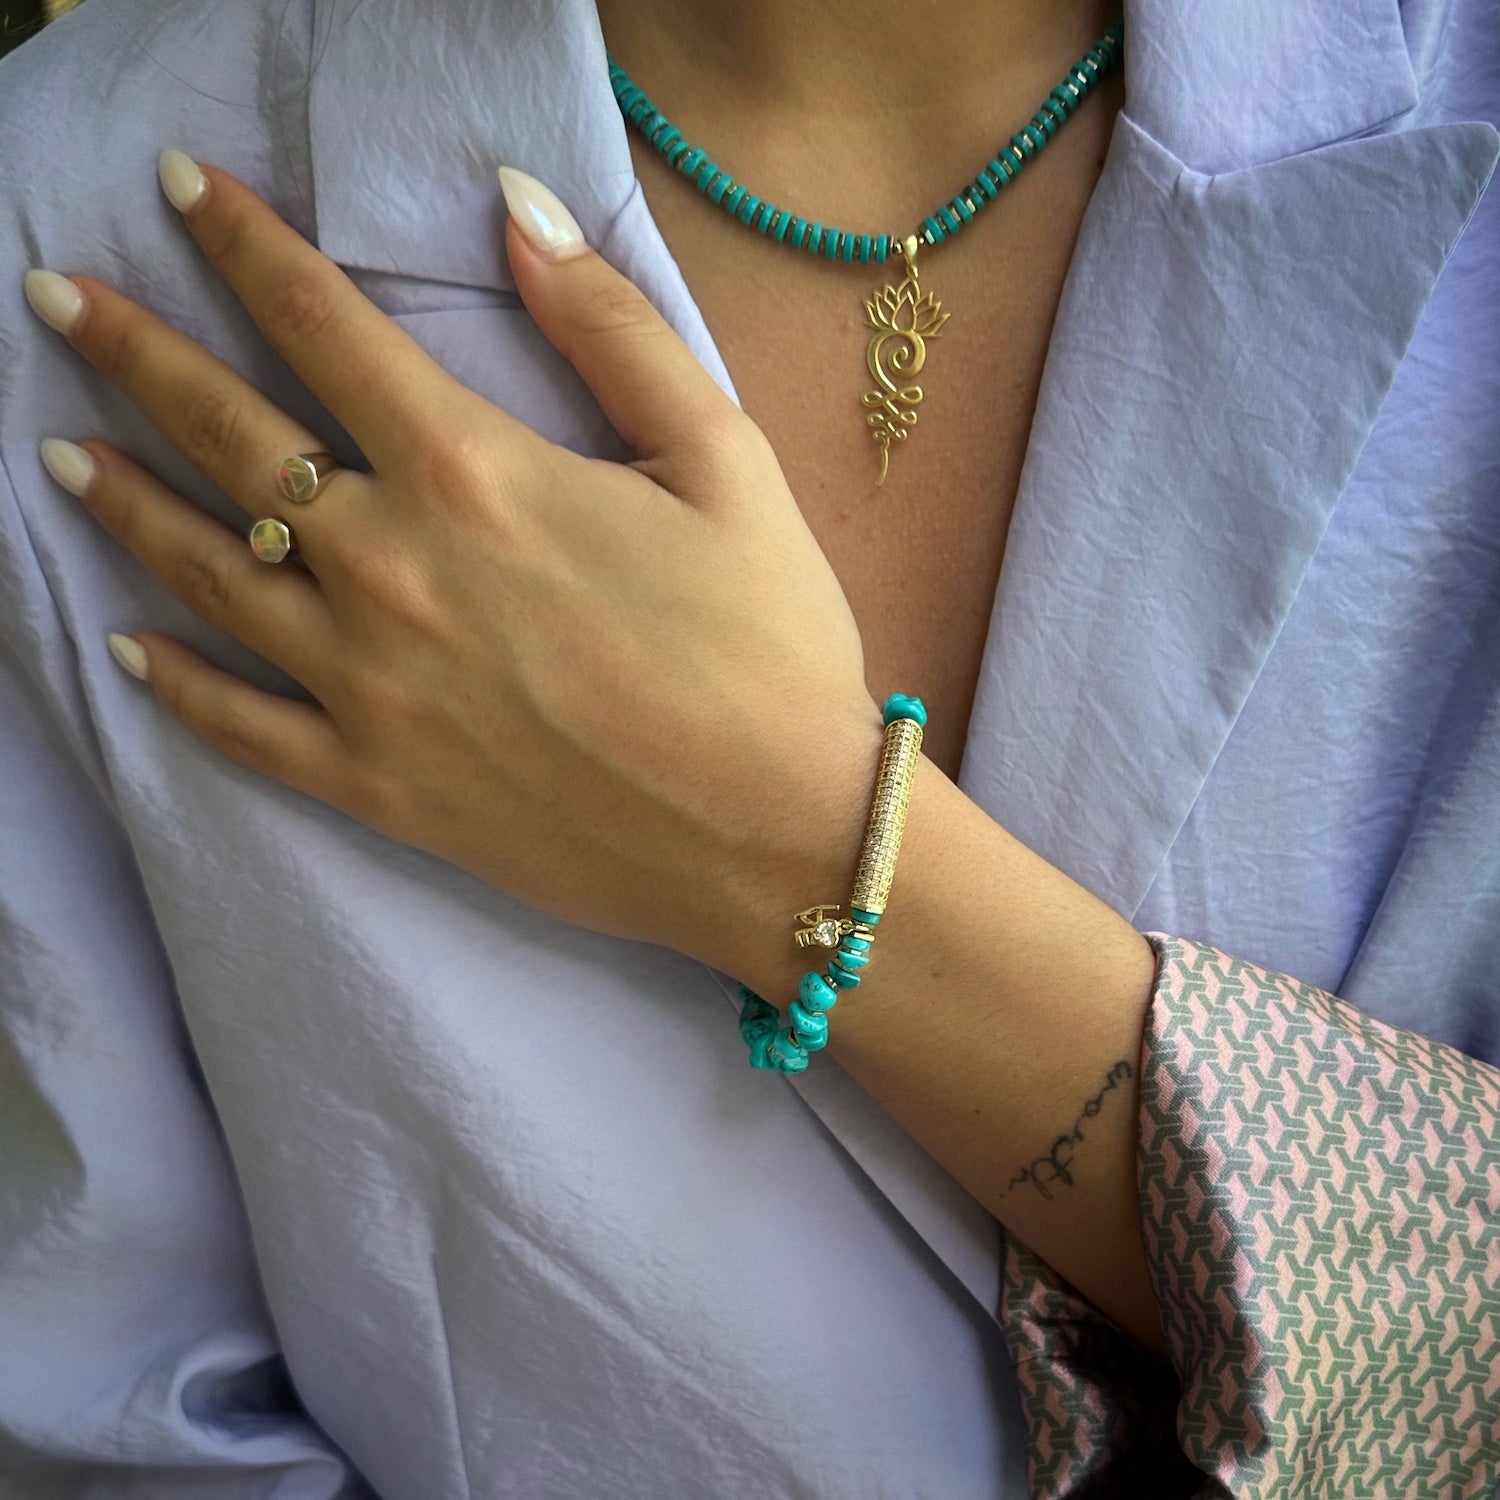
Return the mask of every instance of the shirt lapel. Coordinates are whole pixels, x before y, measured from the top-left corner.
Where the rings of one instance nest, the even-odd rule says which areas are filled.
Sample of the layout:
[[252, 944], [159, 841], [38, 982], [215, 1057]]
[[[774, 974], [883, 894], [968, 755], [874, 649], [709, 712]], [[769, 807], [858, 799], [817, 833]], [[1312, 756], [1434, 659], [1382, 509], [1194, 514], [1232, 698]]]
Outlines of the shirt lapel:
[[1084, 221], [1057, 314], [1014, 511], [959, 784], [1014, 835], [1128, 917], [1135, 911], [1208, 774], [1274, 642], [1440, 272], [1494, 168], [1500, 136], [1488, 123], [1452, 123], [1363, 135], [1418, 103], [1395, 0], [1202, 9], [1185, 0], [1127, 2], [1125, 107]]

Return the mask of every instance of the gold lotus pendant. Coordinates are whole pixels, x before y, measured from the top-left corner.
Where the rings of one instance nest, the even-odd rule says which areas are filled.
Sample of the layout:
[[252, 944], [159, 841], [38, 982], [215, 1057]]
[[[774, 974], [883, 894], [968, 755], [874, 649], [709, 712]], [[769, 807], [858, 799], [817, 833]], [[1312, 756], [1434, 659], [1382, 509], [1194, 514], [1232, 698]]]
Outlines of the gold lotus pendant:
[[919, 239], [913, 233], [899, 243], [907, 273], [898, 286], [887, 285], [865, 303], [868, 324], [874, 331], [867, 348], [867, 364], [877, 386], [864, 392], [861, 399], [872, 438], [881, 448], [881, 464], [877, 487], [887, 475], [891, 441], [904, 441], [917, 420], [917, 408], [923, 397], [922, 387], [910, 380], [924, 368], [927, 341], [938, 337], [949, 316], [930, 292], [919, 296], [917, 254]]

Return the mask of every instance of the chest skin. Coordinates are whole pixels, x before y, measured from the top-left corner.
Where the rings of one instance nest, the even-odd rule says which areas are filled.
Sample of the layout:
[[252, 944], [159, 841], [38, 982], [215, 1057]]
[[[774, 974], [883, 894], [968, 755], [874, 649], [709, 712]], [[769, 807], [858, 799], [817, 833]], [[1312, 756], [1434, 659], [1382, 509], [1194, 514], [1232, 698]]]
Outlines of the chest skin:
[[[881, 265], [834, 263], [769, 242], [710, 204], [631, 130], [630, 148], [649, 208], [708, 324], [745, 410], [769, 438], [805, 518], [839, 578], [863, 636], [868, 690], [878, 702], [894, 690], [919, 694], [930, 711], [923, 751], [951, 778], [957, 778], [1013, 507], [1053, 321], [1085, 208], [1100, 174], [1124, 88], [1116, 72], [980, 217], [949, 242], [919, 252], [920, 288], [937, 296], [950, 318], [928, 349], [917, 422], [906, 442], [892, 444], [888, 477], [878, 488], [879, 450], [869, 434], [859, 396], [870, 385], [864, 300], [903, 274], [899, 256]], [[775, 197], [781, 184], [749, 184]], [[954, 185], [931, 183], [932, 200]]]

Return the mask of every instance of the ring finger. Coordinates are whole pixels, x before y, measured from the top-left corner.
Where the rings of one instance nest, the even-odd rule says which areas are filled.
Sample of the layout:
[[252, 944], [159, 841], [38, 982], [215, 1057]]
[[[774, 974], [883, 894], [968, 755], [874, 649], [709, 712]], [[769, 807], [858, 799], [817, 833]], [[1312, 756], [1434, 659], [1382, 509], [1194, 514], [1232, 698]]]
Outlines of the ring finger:
[[[323, 702], [336, 674], [338, 632], [329, 601], [307, 570], [268, 566], [255, 558], [245, 540], [111, 445], [98, 439], [60, 447], [50, 438], [42, 444], [42, 459], [54, 477], [80, 499], [89, 511], [191, 610], [285, 670]], [[91, 463], [81, 465], [71, 450], [81, 449]]]
[[315, 575], [334, 558], [329, 539], [348, 533], [348, 504], [369, 497], [369, 479], [359, 472], [339, 468], [321, 483], [312, 503], [289, 502], [278, 489], [277, 470], [291, 454], [325, 449], [325, 445], [218, 357], [168, 323], [95, 278], [79, 275], [52, 282], [47, 321], [58, 328], [55, 312], [69, 303], [68, 286], [77, 292], [76, 306], [59, 330], [82, 355], [135, 402], [179, 452], [255, 519], [276, 516], [292, 528], [299, 553]]

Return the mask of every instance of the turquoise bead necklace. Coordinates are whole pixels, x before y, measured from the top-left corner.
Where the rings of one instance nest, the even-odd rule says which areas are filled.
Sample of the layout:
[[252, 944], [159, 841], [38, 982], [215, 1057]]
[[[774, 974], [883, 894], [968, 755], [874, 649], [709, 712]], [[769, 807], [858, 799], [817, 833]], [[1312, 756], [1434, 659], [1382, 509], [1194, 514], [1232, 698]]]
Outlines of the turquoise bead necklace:
[[832, 260], [884, 263], [895, 250], [904, 258], [905, 274], [897, 286], [887, 285], [865, 302], [866, 321], [872, 331], [867, 348], [867, 367], [876, 384], [860, 396], [870, 434], [882, 451], [878, 486], [887, 475], [891, 442], [904, 441], [916, 422], [923, 389], [911, 380], [925, 365], [928, 341], [938, 337], [949, 316], [930, 292], [921, 295], [916, 260], [919, 247], [940, 245], [968, 225], [1047, 143], [1099, 81], [1115, 67], [1122, 54], [1123, 17], [1116, 20], [1052, 90], [1032, 118], [957, 194], [934, 210], [909, 235], [856, 233], [808, 220], [753, 193], [682, 136], [612, 56], [608, 71], [620, 111], [664, 159], [711, 201], [768, 239]]

